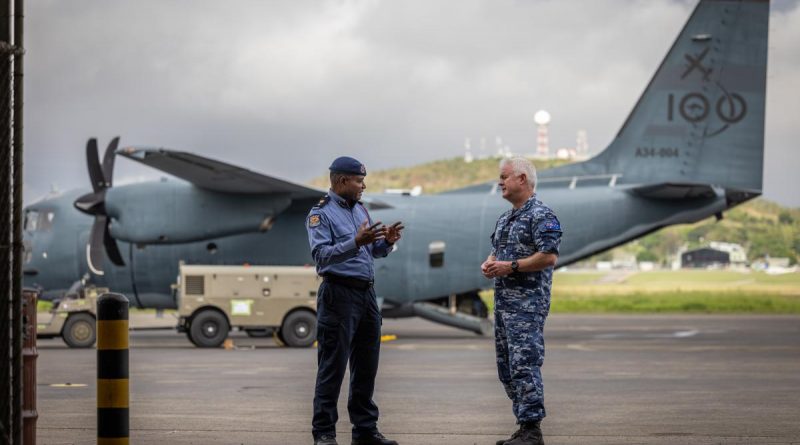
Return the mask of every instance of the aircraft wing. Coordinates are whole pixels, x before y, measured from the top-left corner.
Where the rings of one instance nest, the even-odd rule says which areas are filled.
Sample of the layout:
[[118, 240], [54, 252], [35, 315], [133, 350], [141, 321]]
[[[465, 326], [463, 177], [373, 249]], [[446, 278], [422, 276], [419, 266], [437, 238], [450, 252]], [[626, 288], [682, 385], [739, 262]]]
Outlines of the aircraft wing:
[[158, 148], [132, 147], [118, 149], [117, 154], [185, 180], [200, 188], [219, 192], [245, 194], [261, 194], [288, 193], [293, 199], [310, 197], [317, 198], [324, 195], [325, 191], [311, 187], [294, 183], [255, 172], [219, 161], [203, 157], [195, 154]]

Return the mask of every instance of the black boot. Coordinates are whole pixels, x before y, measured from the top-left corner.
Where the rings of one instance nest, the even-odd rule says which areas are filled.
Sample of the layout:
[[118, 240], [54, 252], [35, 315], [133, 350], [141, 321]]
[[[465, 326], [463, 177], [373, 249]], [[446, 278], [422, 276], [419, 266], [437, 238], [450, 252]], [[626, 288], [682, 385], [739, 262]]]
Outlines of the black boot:
[[504, 443], [504, 445], [544, 445], [543, 437], [540, 426], [540, 421], [528, 422], [522, 424], [519, 435], [515, 438]]
[[322, 435], [315, 439], [314, 444], [315, 445], [338, 445], [335, 436], [332, 434], [322, 434]]
[[398, 445], [398, 442], [386, 438], [379, 432], [363, 435], [352, 439], [351, 445]]
[[522, 430], [521, 426], [517, 431], [516, 431], [507, 439], [498, 440], [495, 445], [504, 445], [508, 442], [517, 438], [520, 434]]

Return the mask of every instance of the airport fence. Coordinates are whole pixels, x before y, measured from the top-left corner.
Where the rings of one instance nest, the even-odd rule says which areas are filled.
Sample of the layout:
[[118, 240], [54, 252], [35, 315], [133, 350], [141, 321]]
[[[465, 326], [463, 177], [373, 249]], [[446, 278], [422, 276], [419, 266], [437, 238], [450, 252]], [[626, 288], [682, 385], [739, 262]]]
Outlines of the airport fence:
[[24, 52], [22, 48], [23, 22], [23, 0], [1, 0], [0, 5], [0, 262], [0, 337], [0, 443], [16, 445], [23, 443], [22, 426], [22, 349], [23, 343], [22, 300], [22, 194], [22, 61]]

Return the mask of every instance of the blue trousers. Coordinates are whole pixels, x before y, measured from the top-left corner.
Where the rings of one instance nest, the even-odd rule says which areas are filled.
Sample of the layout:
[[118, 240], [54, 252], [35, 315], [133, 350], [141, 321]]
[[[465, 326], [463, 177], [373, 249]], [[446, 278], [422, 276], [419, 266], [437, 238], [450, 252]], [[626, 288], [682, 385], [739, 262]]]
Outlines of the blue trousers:
[[348, 402], [348, 410], [350, 421], [353, 426], [353, 437], [377, 432], [378, 408], [372, 399], [379, 358], [382, 319], [373, 288], [362, 290], [324, 281], [319, 287], [317, 309], [318, 366], [313, 411], [312, 432], [316, 439], [323, 434], [335, 434], [335, 426], [338, 419], [337, 406], [341, 386], [349, 361], [350, 373], [350, 384]]
[[495, 310], [495, 332], [496, 354], [499, 378], [513, 405], [513, 411], [518, 423], [537, 421], [543, 419], [546, 415], [544, 404], [544, 394], [541, 370], [545, 354], [543, 331], [546, 315], [539, 313], [519, 311], [501, 311]]

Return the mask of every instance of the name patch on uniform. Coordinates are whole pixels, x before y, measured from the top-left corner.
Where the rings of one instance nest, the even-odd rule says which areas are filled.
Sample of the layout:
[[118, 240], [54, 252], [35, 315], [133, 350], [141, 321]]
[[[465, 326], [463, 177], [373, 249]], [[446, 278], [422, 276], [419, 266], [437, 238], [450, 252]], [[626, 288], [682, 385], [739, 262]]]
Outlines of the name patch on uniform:
[[308, 223], [309, 227], [315, 227], [319, 225], [320, 223], [320, 216], [316, 214], [314, 214], [309, 216], [309, 218]]

